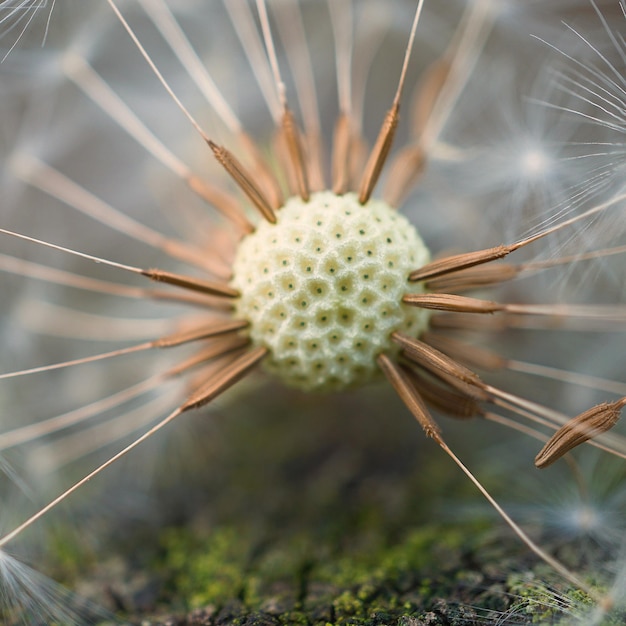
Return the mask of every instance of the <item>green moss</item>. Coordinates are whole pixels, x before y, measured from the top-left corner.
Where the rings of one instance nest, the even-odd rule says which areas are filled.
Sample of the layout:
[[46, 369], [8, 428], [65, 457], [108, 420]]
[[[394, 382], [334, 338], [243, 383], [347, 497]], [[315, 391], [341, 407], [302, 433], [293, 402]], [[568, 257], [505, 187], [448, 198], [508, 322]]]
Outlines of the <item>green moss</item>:
[[184, 529], [169, 531], [165, 540], [161, 568], [168, 576], [168, 588], [172, 596], [185, 599], [185, 608], [189, 609], [212, 605], [219, 611], [235, 598], [241, 601], [244, 613], [273, 615], [284, 623], [381, 624], [390, 619], [396, 621], [403, 616], [418, 616], [431, 610], [439, 598], [449, 597], [458, 586], [466, 587], [476, 582], [470, 573], [460, 570], [464, 553], [481, 537], [483, 542], [489, 536], [484, 529], [473, 528], [471, 541], [467, 540], [467, 527], [424, 526], [413, 530], [397, 542], [373, 541], [369, 531], [362, 536], [352, 536], [349, 548], [338, 546], [329, 536], [325, 541], [298, 533], [283, 536], [280, 544], [265, 549], [252, 529], [234, 531], [232, 527], [217, 529], [201, 541], [196, 534]]
[[190, 533], [172, 530], [166, 533], [163, 539], [166, 558], [162, 565], [170, 577], [170, 581], [176, 594], [185, 598], [188, 608], [196, 608], [211, 604], [223, 604], [230, 599], [240, 597], [245, 587], [249, 584], [246, 573], [250, 545], [243, 533], [232, 528], [221, 528], [212, 533], [209, 538], [201, 542]]
[[[584, 623], [586, 614], [594, 609], [594, 600], [587, 594], [566, 584], [551, 571], [542, 564], [536, 568], [536, 572], [529, 572], [509, 576], [507, 582], [508, 589], [514, 599], [511, 606], [510, 612], [527, 616], [530, 623], [537, 624], [552, 624], [560, 626], [569, 626], [573, 623]], [[615, 626], [623, 624], [624, 615], [608, 617], [601, 622], [594, 622], [601, 626]], [[595, 586], [599, 595], [608, 591], [601, 586]]]

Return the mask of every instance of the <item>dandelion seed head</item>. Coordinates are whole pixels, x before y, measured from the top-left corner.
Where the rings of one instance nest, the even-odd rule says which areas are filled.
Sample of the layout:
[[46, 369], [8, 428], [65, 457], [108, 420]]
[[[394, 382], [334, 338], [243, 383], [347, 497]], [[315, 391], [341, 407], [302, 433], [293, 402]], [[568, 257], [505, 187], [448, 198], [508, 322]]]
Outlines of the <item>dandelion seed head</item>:
[[[588, 361], [608, 355], [594, 331], [605, 321], [590, 292], [601, 295], [600, 303], [621, 301], [622, 289], [601, 293], [600, 281], [578, 280], [591, 256], [606, 257], [593, 223], [564, 221], [586, 209], [593, 195], [578, 190], [620, 177], [623, 145], [607, 147], [583, 128], [588, 104], [605, 106], [606, 90], [590, 99], [576, 68], [560, 105], [542, 83], [546, 46], [528, 38], [529, 32], [555, 42], [550, 17], [587, 7], [589, 0], [475, 0], [427, 2], [408, 71], [400, 118], [390, 115], [380, 131], [390, 152], [373, 146], [371, 162], [382, 167], [380, 193], [366, 157], [397, 85], [398, 54], [416, 3], [360, 3], [268, 2], [270, 31], [275, 32], [278, 71], [273, 79], [252, 2], [227, 2], [235, 29], [225, 27], [222, 3], [145, 1], [131, 4], [112, 0], [175, 96], [203, 130], [198, 139], [172, 104], [116, 19], [109, 28], [106, 2], [76, 29], [24, 80], [15, 80], [15, 112], [0, 128], [9, 138], [2, 177], [28, 191], [11, 217], [21, 222], [1, 224], [59, 246], [19, 265], [31, 242], [13, 241], [17, 252], [0, 254], [0, 270], [25, 283], [17, 296], [3, 299], [12, 388], [5, 396], [0, 451], [23, 463], [0, 465], [24, 509], [26, 477], [37, 485], [35, 501], [63, 492], [53, 505], [28, 518], [12, 505], [7, 544], [103, 470], [120, 458], [109, 509], [135, 518], [195, 514], [193, 475], [217, 520], [228, 492], [246, 503], [239, 518], [265, 514], [265, 498], [287, 515], [297, 501], [319, 512], [319, 500], [293, 470], [326, 453], [298, 452], [292, 433], [316, 441], [304, 421], [284, 420], [277, 429], [259, 419], [268, 446], [246, 422], [245, 441], [193, 435], [191, 443], [178, 440], [181, 429], [222, 420], [180, 419], [170, 433], [160, 428], [189, 409], [224, 410], [222, 391], [239, 386], [228, 409], [237, 414], [243, 392], [264, 393], [253, 377], [257, 363], [282, 384], [307, 391], [337, 391], [386, 377], [422, 427], [478, 487], [471, 470], [471, 452], [504, 476], [534, 474], [520, 434], [505, 453], [490, 454], [481, 435], [472, 446], [461, 425], [438, 427], [439, 414], [468, 418], [475, 434], [497, 422], [543, 441], [589, 403], [587, 385], [596, 386], [599, 404], [610, 394], [626, 395], [615, 371]], [[547, 522], [571, 539], [586, 539], [593, 548], [622, 541], [623, 499], [601, 501], [598, 485], [575, 484], [574, 497], [552, 500]], [[402, 494], [368, 473], [375, 465], [390, 473], [376, 425], [372, 455], [365, 451], [363, 472], [346, 445], [327, 463], [327, 483], [358, 482], [365, 498], [380, 497], [382, 517], [408, 528], [417, 518], [397, 511], [423, 501], [408, 472], [392, 483], [406, 485]], [[362, 415], [385, 405], [358, 398], [349, 410], [342, 399], [316, 398], [317, 410], [336, 424], [335, 413], [360, 421], [344, 440], [367, 436]], [[258, 506], [251, 505], [238, 467], [247, 456], [272, 489], [270, 499], [253, 480]], [[151, 506], [152, 475], [163, 467], [177, 506]], [[426, 472], [420, 449], [419, 485], [450, 497], [443, 468]], [[517, 536], [575, 586], [587, 591], [586, 579], [558, 564], [521, 532]], [[104, 461], [92, 474], [66, 488], [75, 463], [90, 454]], [[617, 123], [596, 111], [589, 131], [624, 129], [622, 109]], [[542, 289], [542, 279], [561, 284], [578, 264], [576, 300], [571, 289]], [[621, 95], [618, 80], [592, 72], [593, 85]], [[500, 618], [527, 619], [521, 602]], [[283, 413], [265, 406], [254, 402], [255, 417]], [[315, 401], [297, 393], [286, 397], [306, 407]], [[460, 461], [447, 445], [461, 434]], [[306, 28], [289, 36], [299, 10]], [[12, 596], [24, 596], [29, 611], [30, 593], [13, 584]], [[215, 339], [210, 333], [229, 322], [234, 329]], [[124, 344], [119, 350], [92, 347], [102, 341]], [[219, 93], [197, 99], [212, 80]], [[248, 452], [251, 447], [272, 456], [271, 464]], [[218, 161], [207, 171], [207, 142]], [[415, 217], [419, 232], [395, 208]], [[75, 256], [55, 261], [63, 246]], [[566, 97], [574, 90], [582, 93], [573, 106]], [[611, 310], [623, 329], [623, 308]], [[142, 276], [168, 284], [139, 284]], [[618, 350], [613, 332], [603, 342]], [[422, 236], [438, 258], [432, 264]], [[0, 551], [0, 580], [12, 578], [3, 568]], [[32, 369], [48, 372], [33, 383]], [[271, 402], [284, 402], [270, 385]], [[623, 454], [623, 441], [606, 439]], [[275, 91], [289, 100], [282, 111]], [[256, 222], [251, 202], [266, 219]], [[563, 497], [563, 479], [552, 483]], [[259, 80], [264, 98], [252, 94]], [[290, 454], [283, 465], [277, 449]], [[519, 243], [528, 231], [539, 236]], [[99, 265], [87, 268], [85, 254]]]
[[591, 533], [598, 528], [603, 526], [603, 519], [600, 511], [588, 504], [582, 504], [582, 505], [569, 511], [569, 522], [571, 527], [586, 533]]
[[549, 154], [544, 151], [541, 146], [528, 146], [521, 153], [519, 163], [523, 171], [528, 178], [536, 178], [544, 176], [549, 173], [552, 167], [552, 161]]
[[310, 390], [328, 391], [359, 385], [371, 379], [377, 373], [376, 356], [383, 351], [398, 352], [391, 339], [392, 332], [401, 331], [416, 337], [426, 328], [428, 317], [426, 310], [398, 304], [406, 291], [423, 292], [423, 287], [410, 285], [407, 278], [411, 270], [426, 264], [431, 256], [416, 230], [407, 220], [381, 201], [371, 200], [362, 206], [354, 193], [338, 196], [330, 192], [318, 192], [306, 203], [297, 197], [291, 198], [280, 212], [276, 224], [265, 222], [241, 243], [234, 264], [233, 284], [242, 294], [237, 305], [237, 315], [251, 322], [250, 335], [254, 342], [271, 350], [265, 367], [288, 385]]

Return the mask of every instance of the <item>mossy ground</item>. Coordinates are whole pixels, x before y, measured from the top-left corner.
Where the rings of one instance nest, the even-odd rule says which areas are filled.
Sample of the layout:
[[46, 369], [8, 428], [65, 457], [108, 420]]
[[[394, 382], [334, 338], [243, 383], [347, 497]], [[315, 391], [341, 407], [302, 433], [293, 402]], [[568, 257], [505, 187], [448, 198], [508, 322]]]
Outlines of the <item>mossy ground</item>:
[[[530, 554], [476, 494], [473, 487], [417, 426], [394, 396], [376, 388], [353, 394], [310, 397], [293, 391], [276, 394], [253, 390], [218, 407], [212, 416], [196, 414], [182, 430], [190, 428], [191, 438], [173, 429], [154, 466], [153, 491], [162, 515], [116, 526], [111, 557], [101, 558], [110, 549], [102, 545], [93, 554], [88, 581], [73, 563], [77, 549], [70, 541], [60, 552], [58, 573], [81, 593], [94, 596], [130, 623], [149, 625], [340, 625], [459, 626], [479, 624], [567, 624], [587, 601]], [[498, 434], [484, 424], [444, 422], [446, 436], [463, 457], [474, 462], [488, 486], [503, 495], [501, 478], [487, 458], [499, 449]], [[533, 534], [561, 557], [577, 560], [555, 538], [543, 537], [537, 527]], [[532, 473], [532, 444], [527, 451], [528, 471]]]

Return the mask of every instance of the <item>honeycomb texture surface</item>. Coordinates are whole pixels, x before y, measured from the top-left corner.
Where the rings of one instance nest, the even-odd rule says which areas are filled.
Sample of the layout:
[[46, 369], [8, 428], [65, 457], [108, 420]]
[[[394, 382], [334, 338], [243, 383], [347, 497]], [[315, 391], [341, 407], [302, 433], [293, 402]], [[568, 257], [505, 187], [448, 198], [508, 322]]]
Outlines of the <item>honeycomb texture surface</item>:
[[232, 284], [241, 294], [236, 303], [236, 315], [249, 321], [249, 334], [254, 344], [267, 347], [270, 351], [263, 366], [288, 385], [307, 390], [333, 391], [360, 385], [372, 379], [377, 373], [376, 356], [382, 352], [393, 355], [397, 350], [390, 337], [395, 330], [417, 337], [428, 324], [428, 311], [402, 304], [403, 294], [421, 292], [421, 285], [407, 282], [408, 273], [430, 261], [429, 253], [414, 227], [402, 216], [381, 201], [373, 200], [362, 206], [354, 193], [338, 196], [326, 191], [313, 194], [307, 204], [299, 198], [290, 198], [278, 213], [276, 225], [263, 220], [255, 232], [242, 239], [234, 262]]

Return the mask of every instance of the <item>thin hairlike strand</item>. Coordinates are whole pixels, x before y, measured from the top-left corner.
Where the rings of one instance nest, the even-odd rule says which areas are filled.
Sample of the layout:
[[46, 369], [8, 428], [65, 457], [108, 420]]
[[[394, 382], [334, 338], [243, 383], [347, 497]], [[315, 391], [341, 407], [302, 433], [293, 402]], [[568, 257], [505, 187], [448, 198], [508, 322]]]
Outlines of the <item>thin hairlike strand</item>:
[[86, 357], [71, 360], [38, 367], [0, 374], [0, 380], [5, 379], [51, 371], [57, 369], [75, 366], [103, 360], [150, 349], [153, 347], [152, 342], [145, 342], [140, 344], [133, 346]]
[[136, 274], [142, 274], [142, 269], [91, 255], [45, 241], [6, 229], [0, 228], [0, 233], [26, 241], [33, 243], [82, 258], [101, 264], [104, 264], [109, 266]]
[[75, 483], [69, 488], [32, 516], [0, 539], [0, 548], [3, 547], [55, 507], [101, 472], [131, 451], [179, 416], [183, 412], [179, 407], [159, 422], [138, 438], [91, 472]]
[[544, 443], [547, 441], [548, 437], [543, 432], [523, 424], [521, 424], [512, 419], [506, 417], [492, 412], [486, 411], [483, 415], [484, 419], [500, 424], [510, 429], [524, 434]]
[[281, 108], [284, 110], [287, 104], [286, 99], [286, 88], [281, 76], [273, 38], [271, 32], [266, 4], [265, 0], [256, 0], [256, 5], [268, 59], [273, 76], [274, 84], [277, 91], [278, 98]]
[[612, 604], [612, 599], [608, 596], [600, 596], [597, 591], [588, 585], [558, 561], [538, 546], [514, 521], [504, 510], [482, 485], [478, 480], [444, 442], [442, 448], [466, 475], [513, 531], [523, 542], [530, 550], [576, 587], [584, 591], [600, 605], [609, 608]]
[[[277, 95], [271, 71], [263, 48], [263, 44], [259, 36], [249, 4], [246, 0], [224, 0], [224, 4], [244, 51], [251, 69], [260, 89], [276, 127], [280, 127], [283, 109]], [[276, 211], [283, 203], [283, 196], [274, 176], [268, 169], [263, 166], [263, 161], [256, 146], [252, 140], [244, 141], [247, 152], [258, 155], [255, 159], [257, 166], [253, 173], [259, 181], [271, 207]]]
[[175, 405], [180, 396], [180, 389], [170, 389], [137, 407], [109, 418], [101, 423], [90, 425], [76, 432], [69, 433], [56, 439], [53, 444], [47, 443], [42, 443], [29, 450], [28, 454], [37, 460], [39, 471], [57, 471], [67, 465], [88, 456], [141, 430], [154, 421], [167, 410]]
[[151, 299], [157, 301], [177, 303], [199, 307], [218, 308], [229, 307], [228, 303], [224, 299], [190, 293], [172, 292], [168, 290], [147, 289], [93, 278], [20, 259], [8, 255], [0, 254], [0, 271], [36, 279], [55, 284], [97, 293], [135, 299]]
[[[412, 338], [401, 333], [396, 332], [391, 335], [393, 340], [404, 349], [405, 356], [413, 362], [429, 371], [462, 393], [479, 400], [491, 402], [511, 410], [536, 422], [553, 429], [557, 429], [570, 422], [570, 418], [562, 413], [507, 392], [485, 383], [471, 370], [425, 342]], [[622, 458], [626, 458], [626, 441], [618, 435], [612, 435], [607, 441], [607, 446], [591, 440], [587, 443]]]
[[438, 294], [407, 294], [402, 298], [405, 303], [413, 306], [440, 311], [452, 312], [486, 314], [498, 313], [508, 313], [526, 315], [537, 315], [561, 318], [581, 317], [585, 319], [608, 320], [621, 321], [626, 320], [626, 305], [581, 305], [551, 304], [541, 305], [509, 304], [452, 294]]
[[298, 3], [286, 3], [281, 6], [281, 10], [274, 13], [281, 39], [287, 52], [287, 58], [295, 84], [298, 101], [304, 125], [306, 152], [306, 169], [310, 191], [320, 191], [326, 188], [326, 183], [324, 179], [321, 128], [318, 100], [312, 66], [300, 7]]
[[[352, 120], [359, 137], [362, 129], [366, 97], [366, 90], [368, 79], [371, 73], [371, 68], [374, 58], [381, 48], [383, 42], [391, 27], [391, 11], [381, 10], [379, 3], [368, 3], [363, 8], [358, 25], [353, 58], [351, 101]], [[334, 5], [337, 0], [327, 0]]]
[[282, 113], [282, 108], [276, 92], [271, 70], [267, 62], [267, 58], [264, 52], [262, 42], [257, 31], [249, 4], [246, 0], [222, 0], [241, 43], [250, 66], [260, 88], [265, 101], [276, 126], [280, 125], [280, 120]]
[[492, 262], [505, 257], [524, 246], [534, 242], [535, 237], [513, 244], [496, 246], [492, 248], [448, 256], [433, 261], [410, 273], [409, 280], [416, 282], [425, 280], [430, 290], [443, 291], [447, 286], [453, 289], [487, 286], [515, 278], [522, 273], [528, 273], [581, 261], [601, 258], [626, 252], [626, 246], [619, 246], [568, 256], [516, 265], [500, 264], [491, 264]]
[[[518, 248], [528, 245], [565, 228], [579, 223], [584, 220], [588, 220], [599, 215], [610, 208], [623, 208], [626, 197], [626, 191], [613, 195], [607, 200], [596, 205], [578, 214], [566, 219], [561, 220], [559, 215], [547, 220], [537, 228], [538, 232], [523, 239], [516, 244]], [[565, 214], [575, 207], [575, 202], [562, 212]]]
[[[424, 272], [420, 269], [410, 274], [420, 280], [421, 275], [433, 273], [435, 277], [426, 279], [426, 285], [429, 290], [438, 292], [467, 290], [490, 286], [522, 276], [527, 276], [545, 270], [588, 260], [601, 259], [611, 256], [626, 253], [626, 246], [616, 246], [609, 248], [600, 249], [574, 255], [562, 256], [539, 261], [526, 262], [518, 265], [514, 265], [506, 263], [490, 263], [486, 265], [479, 264], [479, 267], [462, 267], [449, 260], [455, 257], [447, 257], [425, 267], [431, 268]], [[448, 272], [445, 266], [449, 264], [453, 269]], [[440, 272], [437, 276], [436, 264], [439, 264]], [[455, 255], [461, 259], [466, 255]]]
[[392, 105], [385, 117], [380, 131], [365, 168], [359, 190], [359, 203], [364, 204], [368, 201], [379, 178], [390, 151], [398, 124], [400, 101], [404, 86], [410, 57], [413, 47], [416, 32], [423, 6], [425, 0], [419, 0], [416, 10], [408, 42], [397, 88]]
[[424, 342], [464, 364], [470, 367], [476, 367], [487, 370], [506, 369], [539, 377], [552, 379], [557, 381], [622, 395], [626, 394], [626, 383], [612, 380], [529, 362], [506, 358], [481, 346], [467, 344], [451, 337], [446, 334], [427, 331], [420, 336]]
[[206, 99], [227, 127], [239, 140], [245, 153], [249, 156], [253, 164], [255, 176], [261, 178], [264, 190], [270, 198], [272, 204], [276, 209], [282, 202], [280, 189], [273, 174], [267, 165], [263, 156], [252, 140], [244, 130], [241, 123], [221, 93], [204, 65], [196, 53], [168, 7], [163, 0], [141, 0], [142, 7], [152, 20], [159, 31], [166, 40], [174, 53], [200, 90]]
[[143, 341], [170, 332], [179, 326], [170, 316], [158, 317], [124, 317], [85, 311], [69, 306], [58, 305], [48, 300], [33, 300], [29, 298], [21, 302], [13, 317], [26, 329], [32, 332], [50, 337], [54, 337], [110, 343]]
[[422, 129], [420, 137], [420, 143], [426, 154], [430, 153], [451, 113], [470, 76], [489, 33], [493, 25], [493, 16], [495, 12], [492, 6], [492, 0], [477, 0], [467, 5], [466, 14], [462, 17], [461, 25], [451, 45], [453, 52], [446, 81], [435, 104], [431, 107], [432, 113]]
[[274, 40], [271, 32], [265, 0], [255, 0], [259, 17], [265, 45], [277, 92], [282, 111], [278, 129], [285, 144], [287, 158], [284, 163], [285, 169], [291, 172], [289, 179], [295, 182], [294, 192], [298, 193], [306, 203], [310, 197], [309, 176], [307, 164], [305, 161], [301, 135], [294, 116], [287, 103], [286, 88], [281, 76], [279, 65], [276, 53]]
[[249, 372], [266, 354], [266, 349], [258, 348], [249, 352], [232, 363], [215, 376], [214, 380], [210, 381], [200, 389], [192, 394], [189, 399], [139, 437], [78, 481], [25, 521], [0, 539], [0, 548], [3, 547], [92, 479], [174, 420], [183, 413], [191, 409], [204, 405], [225, 391]]
[[217, 275], [224, 275], [225, 269], [222, 263], [208, 251], [198, 249], [183, 241], [169, 238], [153, 229], [138, 222], [105, 202], [55, 169], [34, 157], [22, 155], [11, 161], [11, 172], [28, 184], [41, 190], [78, 211], [105, 225], [141, 242], [158, 249], [175, 258], [202, 268]]
[[567, 580], [582, 590], [599, 603], [603, 604], [607, 603], [609, 599], [599, 596], [597, 592], [550, 555], [543, 550], [522, 530], [489, 493], [478, 480], [451, 450], [442, 438], [440, 431], [432, 419], [418, 393], [412, 385], [407, 375], [386, 356], [382, 355], [378, 358], [379, 365], [393, 387], [429, 437], [433, 438], [436, 442], [466, 475], [506, 523], [528, 548]]
[[353, 21], [352, 0], [327, 0], [328, 8], [331, 18], [331, 23], [336, 53], [335, 52], [337, 83], [340, 113], [350, 115], [352, 110], [352, 73], [351, 69], [352, 63], [353, 39]]
[[3, 583], [2, 592], [2, 597], [9, 614], [20, 613], [24, 608], [24, 614], [33, 618], [41, 623], [41, 619], [46, 619], [48, 623], [63, 624], [85, 624], [87, 610], [89, 620], [97, 619], [98, 622], [110, 622], [115, 619], [108, 611], [98, 608], [82, 599], [77, 602], [77, 597], [62, 586], [55, 583], [47, 577], [20, 562], [5, 551], [0, 551], [0, 577]]
[[232, 133], [237, 135], [243, 131], [241, 123], [211, 77], [204, 64], [198, 56], [166, 3], [162, 0], [139, 0], [143, 9], [155, 25], [185, 69], [202, 92], [207, 101]]
[[205, 142], [208, 143], [210, 138], [174, 92], [159, 70], [156, 65], [139, 40], [137, 36], [126, 20], [113, 0], [106, 0], [117, 18], [126, 31], [154, 74], [177, 106]]
[[247, 345], [248, 339], [237, 337], [229, 337], [215, 340], [209, 346], [164, 372], [157, 374], [118, 392], [69, 412], [0, 434], [0, 451], [24, 444], [78, 424], [82, 424], [96, 416], [153, 390], [160, 389], [160, 385], [169, 380], [179, 376], [188, 370], [200, 364], [243, 348]]
[[[0, 25], [7, 21], [12, 19], [16, 14], [19, 15], [2, 34], [3, 37], [19, 26], [22, 21], [26, 20], [25, 24], [22, 24], [20, 32], [13, 43], [0, 60], [0, 63], [4, 62], [18, 44], [29, 27], [39, 10], [44, 8], [45, 4], [37, 3], [36, 0], [19, 0], [11, 6], [7, 15], [0, 19]], [[56, 0], [51, 0], [48, 16], [46, 22], [46, 26], [42, 43], [42, 47], [46, 41], [50, 20], [55, 6]]]
[[[598, 83], [597, 78], [601, 73], [595, 74], [596, 80], [575, 71], [571, 76], [567, 75], [559, 75], [559, 90], [571, 96], [580, 102], [586, 104], [599, 111], [599, 115], [605, 114], [605, 118], [597, 118], [598, 123], [610, 129], [624, 132], [624, 109], [622, 100], [607, 88]], [[624, 88], [609, 79], [608, 85], [623, 96]], [[597, 155], [583, 155], [583, 158]]]
[[105, 264], [129, 272], [143, 276], [155, 281], [162, 282], [181, 288], [221, 297], [232, 298], [238, 293], [225, 283], [194, 278], [156, 269], [144, 269], [115, 262], [101, 258], [41, 240], [8, 230], [0, 228], [0, 233], [5, 234], [63, 252], [98, 263]]
[[254, 229], [240, 208], [236, 199], [224, 191], [201, 178], [154, 135], [139, 118], [85, 60], [70, 50], [64, 55], [62, 66], [67, 76], [97, 105], [150, 154], [169, 170], [182, 179], [193, 192], [220, 212], [243, 232], [249, 232]]
[[[114, 0], [107, 0], [119, 21], [128, 33], [135, 45], [167, 92], [201, 137], [212, 150], [217, 159], [226, 169], [231, 176], [244, 192], [254, 203], [258, 209], [262, 205], [272, 208], [259, 189], [252, 181], [248, 175], [244, 175], [245, 170], [225, 148], [218, 147], [210, 138], [176, 95], [163, 76], [116, 5]], [[251, 194], [251, 188], [255, 190]], [[259, 202], [254, 202], [255, 198]]]
[[[390, 28], [390, 12], [373, 3], [367, 3], [362, 13], [358, 32], [362, 35], [357, 38], [353, 58], [351, 99], [349, 112], [340, 111], [335, 126], [333, 141], [332, 171], [333, 175], [333, 191], [340, 196], [350, 189], [354, 190], [358, 188], [367, 161], [369, 150], [363, 131], [363, 120], [366, 96], [366, 89], [372, 63], [382, 44], [385, 36]], [[333, 6], [337, 5], [336, 0], [329, 0]], [[362, 34], [364, 30], [368, 31], [366, 35]], [[335, 43], [337, 49], [339, 44]]]
[[196, 327], [181, 330], [151, 341], [145, 342], [129, 347], [49, 365], [1, 374], [0, 379], [10, 378], [27, 375], [84, 364], [157, 348], [168, 348], [177, 347], [186, 343], [197, 341], [226, 334], [236, 333], [247, 325], [247, 321], [237, 320], [222, 321], [218, 320], [210, 323], [204, 323]]
[[353, 118], [352, 103], [351, 74], [352, 52], [352, 11], [351, 0], [328, 0], [328, 8], [330, 13], [336, 54], [336, 69], [339, 104], [339, 114], [335, 124], [333, 139], [332, 168], [332, 189], [335, 194], [340, 195], [347, 191], [350, 180], [350, 164], [351, 146], [353, 135], [356, 131], [357, 124]]
[[596, 318], [573, 318], [563, 317], [554, 319], [548, 316], [509, 315], [503, 316], [471, 316], [459, 313], [434, 313], [430, 319], [431, 328], [499, 332], [509, 329], [554, 331], [555, 325], [562, 331], [607, 333], [626, 329], [626, 319]]
[[412, 272], [409, 276], [409, 280], [414, 281], [430, 280], [504, 258], [511, 253], [536, 242], [563, 229], [575, 225], [581, 221], [590, 219], [608, 209], [621, 207], [626, 198], [626, 193], [622, 193], [612, 197], [608, 200], [588, 209], [580, 214], [557, 222], [549, 227], [544, 224], [542, 230], [515, 243], [506, 245], [500, 245], [495, 247], [473, 252], [454, 255], [438, 259]]
[[546, 378], [550, 378], [561, 382], [565, 382], [573, 385], [586, 387], [620, 395], [626, 394], [626, 383], [575, 372], [556, 368], [534, 363], [511, 359], [506, 359], [506, 365], [507, 369], [518, 372]]
[[125, 389], [74, 410], [31, 424], [13, 429], [4, 433], [0, 434], [0, 451], [28, 443], [78, 424], [82, 424], [104, 412], [119, 406], [156, 388], [163, 383], [166, 378], [165, 374], [157, 374]]
[[[621, 84], [626, 85], [626, 81], [622, 73], [594, 46], [590, 42], [571, 26], [566, 24], [566, 27], [585, 43], [588, 47], [594, 51]], [[598, 17], [604, 28], [604, 30], [608, 37], [611, 41], [615, 50], [617, 50], [620, 55], [622, 62], [626, 62], [626, 55], [623, 51], [619, 41], [615, 36], [606, 19], [593, 0], [592, 1], [592, 5]]]
[[383, 195], [386, 202], [392, 206], [400, 207], [424, 171], [426, 164], [427, 154], [420, 141], [421, 134], [435, 107], [442, 90], [445, 86], [449, 76], [450, 64], [446, 53], [444, 56], [432, 63], [421, 80], [413, 97], [412, 116], [412, 124], [415, 141], [404, 147], [394, 158], [390, 164]]
[[403, 149], [392, 162], [384, 194], [385, 199], [393, 206], [399, 206], [405, 199], [423, 172], [427, 159], [435, 149], [441, 132], [468, 80], [493, 24], [491, 0], [477, 0], [468, 5], [450, 45], [442, 57], [433, 63], [424, 77], [417, 95], [413, 112], [413, 133], [416, 140]]

